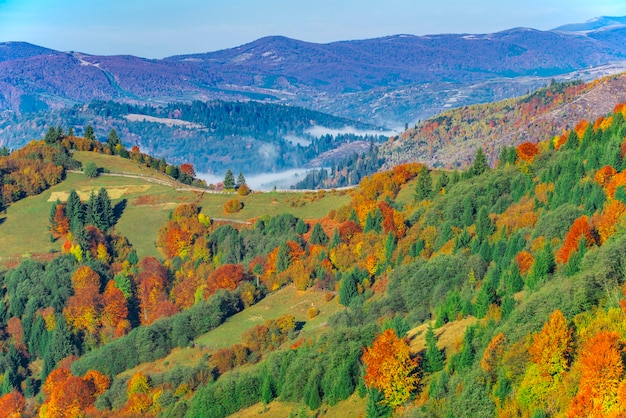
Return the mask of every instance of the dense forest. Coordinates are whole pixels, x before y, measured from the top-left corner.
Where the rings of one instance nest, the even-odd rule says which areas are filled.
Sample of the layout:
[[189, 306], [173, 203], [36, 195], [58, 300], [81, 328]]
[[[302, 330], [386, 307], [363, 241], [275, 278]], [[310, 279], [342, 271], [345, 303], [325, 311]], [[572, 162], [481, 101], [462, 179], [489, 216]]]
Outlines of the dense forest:
[[[495, 167], [480, 148], [465, 171], [436, 171], [414, 162], [363, 177], [358, 187], [348, 192], [351, 201], [317, 220], [287, 214], [260, 217], [247, 224], [223, 224], [194, 204], [177, 205], [154, 239], [163, 257], [139, 257], [129, 241], [115, 232], [118, 215], [104, 189], [84, 201], [74, 195], [51, 205], [50, 232], [63, 243], [63, 253], [49, 261], [28, 260], [1, 273], [0, 412], [46, 417], [99, 416], [223, 417], [255, 404], [294, 403], [300, 416], [318, 413], [354, 396], [366, 405], [366, 416], [463, 417], [498, 416], [619, 416], [626, 412], [626, 376], [622, 357], [626, 334], [626, 297], [624, 293], [626, 187], [626, 105], [592, 122], [583, 121], [565, 134], [501, 149]], [[271, 318], [243, 330], [240, 343], [212, 350], [194, 365], [182, 363], [163, 371], [138, 366], [161, 359], [179, 347], [195, 348], [198, 337], [289, 286], [303, 292], [320, 292], [339, 308], [319, 335], [301, 338], [302, 324], [289, 314]], [[38, 164], [29, 169], [39, 172], [51, 171], [48, 161], [71, 161], [71, 151], [62, 140], [36, 142], [1, 159], [4, 177], [21, 151]], [[320, 313], [310, 310], [311, 321]]]
[[292, 188], [299, 189], [315, 189], [341, 187], [356, 185], [365, 177], [373, 174], [380, 170], [384, 163], [384, 159], [379, 157], [378, 145], [371, 139], [369, 150], [365, 153], [360, 154], [356, 153], [340, 159], [331, 161], [331, 169], [324, 168], [308, 171], [304, 179], [295, 184]]
[[368, 140], [359, 135], [335, 135], [329, 140], [326, 135], [314, 135], [309, 132], [311, 128], [318, 127], [337, 129], [349, 127], [360, 130], [377, 130], [375, 126], [298, 107], [254, 102], [228, 102], [218, 101], [208, 102], [174, 103], [163, 106], [142, 106], [112, 102], [95, 101], [88, 105], [37, 114], [13, 115], [11, 119], [0, 120], [0, 128], [4, 144], [13, 146], [25, 144], [32, 138], [41, 136], [50, 125], [76, 128], [79, 134], [78, 128], [91, 124], [95, 129], [95, 136], [105, 139], [110, 129], [115, 129], [124, 140], [124, 145], [129, 148], [135, 145], [154, 157], [165, 156], [175, 164], [192, 163], [199, 172], [209, 172], [221, 175], [228, 169], [236, 168], [247, 173], [273, 172], [302, 166], [321, 154], [348, 142], [359, 140]]

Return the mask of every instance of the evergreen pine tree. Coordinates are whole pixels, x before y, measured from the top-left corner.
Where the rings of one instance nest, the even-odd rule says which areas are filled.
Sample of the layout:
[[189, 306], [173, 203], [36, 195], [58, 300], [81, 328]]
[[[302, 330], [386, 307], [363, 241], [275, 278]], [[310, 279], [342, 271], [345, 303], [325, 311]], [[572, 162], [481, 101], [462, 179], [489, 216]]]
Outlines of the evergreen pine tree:
[[332, 236], [329, 248], [331, 249], [336, 247], [337, 246], [342, 242], [339, 232], [337, 228], [335, 228], [333, 232], [333, 236]]
[[236, 183], [236, 187], [238, 188], [247, 183], [244, 176], [241, 171], [238, 176], [238, 178]]
[[93, 127], [90, 125], [88, 125], [85, 129], [84, 138], [91, 140], [95, 140], [96, 139]]
[[304, 400], [307, 406], [312, 410], [318, 409], [321, 405], [322, 401], [320, 392], [321, 390], [320, 386], [321, 374], [318, 368], [314, 368], [310, 374], [308, 381], [304, 388], [303, 393]]
[[475, 211], [473, 200], [469, 197], [465, 197], [463, 204], [463, 213], [461, 218], [463, 226], [471, 226], [474, 222], [474, 209]]
[[386, 239], [385, 246], [385, 260], [388, 265], [390, 265], [393, 254], [396, 248], [396, 240], [394, 235], [391, 230], [389, 232]]
[[356, 280], [353, 274], [349, 273], [344, 273], [342, 278], [341, 285], [339, 293], [339, 301], [343, 306], [348, 306], [354, 297], [358, 294]]
[[444, 360], [443, 353], [438, 349], [436, 345], [437, 341], [433, 328], [430, 324], [425, 335], [426, 345], [426, 351], [424, 357], [424, 371], [431, 373], [439, 371], [443, 369], [444, 364]]
[[74, 233], [79, 230], [83, 228], [85, 221], [85, 213], [83, 205], [76, 191], [72, 189], [69, 194], [65, 209], [67, 218], [68, 218], [70, 225], [70, 230]]
[[291, 255], [289, 247], [287, 244], [283, 243], [279, 247], [276, 258], [276, 271], [279, 273], [287, 269], [291, 263]]
[[367, 233], [374, 230], [375, 228], [375, 222], [374, 217], [371, 212], [368, 212], [366, 216], [364, 228], [364, 233]]
[[223, 180], [225, 190], [230, 190], [235, 189], [236, 184], [234, 176], [231, 170], [229, 169], [228, 169], [225, 175], [224, 182]]
[[424, 200], [429, 198], [432, 192], [432, 180], [430, 172], [425, 166], [418, 174], [417, 184], [415, 189], [415, 193], [414, 197], [415, 201], [419, 201]]
[[446, 187], [447, 187], [450, 182], [450, 180], [448, 176], [444, 170], [440, 176], [437, 181], [435, 189], [438, 193], [439, 192]]
[[366, 418], [384, 418], [391, 417], [393, 412], [390, 407], [383, 402], [385, 398], [382, 392], [381, 392], [376, 389], [372, 388], [368, 390], [368, 395], [366, 411]]
[[322, 227], [320, 223], [316, 223], [313, 228], [310, 238], [309, 242], [312, 244], [319, 245], [324, 245], [328, 244], [329, 239]]
[[512, 294], [522, 290], [523, 286], [524, 286], [524, 282], [521, 276], [517, 263], [513, 262], [508, 278], [506, 285], [506, 294]]
[[54, 144], [58, 142], [60, 138], [58, 136], [57, 131], [54, 127], [50, 126], [44, 138], [45, 143], [48, 144]]
[[300, 218], [299, 218], [296, 224], [295, 228], [295, 232], [300, 235], [305, 234], [308, 230], [308, 228], [305, 222]]
[[100, 213], [99, 219], [100, 225], [95, 225], [102, 231], [106, 231], [115, 224], [115, 217], [114, 213], [108, 193], [105, 188], [101, 188], [97, 196], [97, 203], [96, 205]]
[[98, 201], [95, 193], [92, 191], [88, 200], [85, 205], [85, 225], [92, 225], [98, 227], [101, 223], [100, 217], [100, 213], [98, 206]]
[[477, 239], [481, 242], [494, 232], [494, 226], [489, 216], [488, 210], [485, 206], [481, 206], [481, 208], [479, 209], [476, 221], [476, 235]]
[[474, 163], [471, 170], [473, 175], [478, 176], [482, 174], [489, 169], [489, 165], [488, 167], [486, 156], [481, 146], [477, 151], [475, 156]]
[[115, 129], [111, 129], [108, 135], [107, 140], [107, 145], [110, 150], [114, 153], [117, 145], [121, 143], [120, 139]]
[[350, 220], [358, 225], [360, 225], [360, 222], [357, 214], [355, 209], [353, 208], [351, 209], [349, 220]]
[[44, 354], [44, 367], [42, 371], [42, 381], [44, 381], [48, 374], [53, 370], [55, 365], [61, 360], [70, 355], [77, 354], [76, 347], [73, 342], [71, 333], [67, 327], [65, 320], [62, 315], [57, 315], [56, 322], [56, 327], [53, 332], [47, 350]]
[[269, 370], [265, 370], [263, 375], [263, 379], [261, 389], [261, 400], [265, 406], [271, 402], [275, 398], [276, 394], [276, 390], [275, 385], [274, 378], [272, 374]]
[[475, 355], [473, 346], [474, 334], [474, 328], [470, 326], [467, 328], [463, 338], [459, 359], [460, 367], [466, 367], [471, 366], [474, 360]]

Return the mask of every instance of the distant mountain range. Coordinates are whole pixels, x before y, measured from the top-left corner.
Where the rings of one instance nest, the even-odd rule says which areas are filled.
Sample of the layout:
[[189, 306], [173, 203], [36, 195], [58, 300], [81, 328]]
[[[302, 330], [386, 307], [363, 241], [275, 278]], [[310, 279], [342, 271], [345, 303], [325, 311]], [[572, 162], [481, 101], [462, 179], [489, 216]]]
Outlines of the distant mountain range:
[[373, 39], [316, 44], [282, 37], [267, 37], [239, 47], [215, 52], [171, 57], [157, 60], [128, 56], [99, 56], [76, 52], [61, 52], [21, 42], [0, 43], [0, 110], [25, 113], [85, 103], [95, 100], [113, 100], [137, 104], [216, 99], [235, 100], [257, 100], [301, 106], [339, 116], [381, 124], [398, 126], [428, 117], [450, 107], [495, 100], [522, 94], [548, 83], [551, 78], [579, 77], [587, 79], [626, 68], [621, 62], [626, 59], [626, 18], [601, 17], [583, 24], [567, 25], [548, 31], [518, 28], [491, 34], [454, 34], [419, 36], [399, 35]]

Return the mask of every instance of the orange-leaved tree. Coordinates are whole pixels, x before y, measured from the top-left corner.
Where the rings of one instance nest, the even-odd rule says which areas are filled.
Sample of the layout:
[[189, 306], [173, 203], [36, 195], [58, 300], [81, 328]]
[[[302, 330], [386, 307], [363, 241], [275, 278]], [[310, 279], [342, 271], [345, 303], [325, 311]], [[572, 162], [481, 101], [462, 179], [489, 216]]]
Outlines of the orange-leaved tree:
[[398, 338], [391, 328], [378, 335], [374, 341], [372, 347], [366, 347], [362, 356], [362, 360], [366, 367], [365, 382], [367, 386], [378, 389], [385, 395], [384, 403], [393, 408], [403, 404], [410, 398], [412, 392], [417, 386], [419, 379], [415, 372], [417, 367], [417, 360], [411, 358], [407, 342], [403, 339]]
[[575, 220], [569, 230], [565, 238], [563, 245], [556, 255], [556, 261], [566, 264], [571, 254], [578, 249], [580, 239], [584, 238], [587, 246], [591, 245], [594, 241], [590, 226], [586, 215], [583, 215]]
[[529, 348], [529, 354], [532, 362], [538, 365], [539, 370], [542, 375], [554, 375], [562, 373], [567, 369], [572, 350], [573, 341], [572, 338], [572, 330], [570, 329], [564, 316], [560, 310], [555, 310], [551, 315], [549, 319], [544, 325], [541, 332], [535, 335], [532, 345]]
[[622, 355], [625, 350], [617, 332], [601, 331], [584, 344], [578, 358], [578, 364], [581, 372], [581, 376], [578, 393], [573, 400], [568, 413], [569, 417], [588, 416], [623, 416], [624, 410], [620, 411], [619, 390], [625, 383], [621, 382], [624, 370]]
[[534, 158], [539, 152], [537, 145], [530, 142], [524, 142], [518, 146], [516, 150], [518, 155], [519, 159], [528, 162], [533, 162]]
[[25, 407], [25, 400], [22, 394], [16, 390], [12, 391], [0, 397], [0, 418], [17, 418], [22, 417]]

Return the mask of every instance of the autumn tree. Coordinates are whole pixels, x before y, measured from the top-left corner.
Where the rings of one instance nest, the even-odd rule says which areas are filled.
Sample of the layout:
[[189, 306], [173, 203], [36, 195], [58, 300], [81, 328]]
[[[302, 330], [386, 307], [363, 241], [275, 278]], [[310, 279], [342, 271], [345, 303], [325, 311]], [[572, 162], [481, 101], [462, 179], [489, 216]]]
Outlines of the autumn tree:
[[556, 255], [556, 261], [557, 261], [563, 264], [567, 263], [570, 255], [578, 249], [580, 240], [584, 239], [587, 246], [591, 245], [594, 241], [590, 226], [586, 215], [584, 215], [574, 221], [567, 234], [561, 248]]
[[620, 406], [618, 402], [620, 385], [623, 376], [624, 368], [622, 357], [624, 350], [623, 345], [618, 334], [614, 332], [602, 331], [585, 342], [579, 355], [578, 362], [581, 372], [581, 377], [578, 392], [574, 398], [568, 413], [569, 417], [592, 416], [619, 416]]
[[393, 408], [400, 406], [410, 398], [412, 392], [417, 386], [419, 380], [415, 373], [417, 366], [417, 360], [411, 358], [408, 345], [405, 340], [398, 338], [391, 328], [376, 337], [371, 347], [366, 347], [362, 356], [362, 360], [366, 368], [364, 379], [367, 386], [381, 391], [384, 395], [384, 403]]
[[14, 390], [0, 397], [0, 418], [18, 418], [22, 417], [24, 412], [25, 406], [25, 400], [22, 394], [16, 390]]
[[518, 158], [523, 161], [527, 162], [532, 163], [535, 157], [539, 152], [537, 145], [529, 142], [525, 142], [521, 144], [516, 148]]
[[526, 369], [524, 376], [517, 393], [517, 398], [524, 409], [530, 411], [540, 408], [553, 408], [557, 393], [568, 369], [573, 346], [572, 332], [560, 310], [555, 310], [540, 332], [534, 336], [528, 351], [531, 363]]
[[533, 342], [528, 351], [530, 356], [531, 361], [538, 365], [541, 374], [553, 376], [564, 372], [568, 367], [573, 346], [572, 331], [568, 326], [565, 318], [560, 310], [555, 310], [540, 332], [534, 336]]

